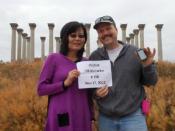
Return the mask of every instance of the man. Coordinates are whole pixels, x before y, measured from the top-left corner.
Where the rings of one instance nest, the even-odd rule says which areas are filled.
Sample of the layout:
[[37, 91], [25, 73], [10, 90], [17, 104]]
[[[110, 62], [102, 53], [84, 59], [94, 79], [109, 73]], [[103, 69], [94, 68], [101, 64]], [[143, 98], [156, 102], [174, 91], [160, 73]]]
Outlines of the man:
[[153, 61], [155, 54], [155, 49], [151, 52], [150, 48], [145, 48], [144, 51], [147, 57], [147, 60], [142, 61], [136, 56], [137, 47], [127, 44], [117, 40], [118, 30], [114, 21], [112, 17], [108, 16], [103, 16], [96, 19], [94, 27], [98, 34], [99, 40], [103, 43], [103, 47], [96, 50], [91, 54], [90, 59], [93, 60], [110, 60], [111, 62], [113, 83], [112, 87], [102, 87], [95, 90], [95, 98], [97, 102], [99, 110], [99, 130], [102, 131], [146, 131], [147, 129], [144, 113], [143, 115], [141, 108], [141, 104], [145, 97], [144, 85], [148, 86], [156, 84], [157, 80], [157, 74], [155, 65]]

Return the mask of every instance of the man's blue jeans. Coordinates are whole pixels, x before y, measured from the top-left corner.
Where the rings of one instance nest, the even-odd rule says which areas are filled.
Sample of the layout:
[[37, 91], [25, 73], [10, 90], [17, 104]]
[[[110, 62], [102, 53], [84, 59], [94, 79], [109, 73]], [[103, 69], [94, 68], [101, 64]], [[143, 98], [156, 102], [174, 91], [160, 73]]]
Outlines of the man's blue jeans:
[[120, 118], [111, 118], [107, 117], [100, 113], [99, 116], [99, 131], [147, 131], [147, 127], [145, 117], [140, 108], [137, 111], [127, 116]]

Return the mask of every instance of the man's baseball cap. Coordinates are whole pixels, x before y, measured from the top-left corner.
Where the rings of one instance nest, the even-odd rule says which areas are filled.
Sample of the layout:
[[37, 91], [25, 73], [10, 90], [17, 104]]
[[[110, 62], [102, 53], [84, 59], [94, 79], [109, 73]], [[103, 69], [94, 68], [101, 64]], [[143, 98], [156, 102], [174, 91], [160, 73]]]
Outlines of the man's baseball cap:
[[116, 28], [116, 25], [112, 17], [107, 15], [105, 16], [100, 17], [95, 20], [95, 25], [92, 27], [95, 29], [97, 29], [98, 25], [102, 23], [108, 23], [113, 24]]

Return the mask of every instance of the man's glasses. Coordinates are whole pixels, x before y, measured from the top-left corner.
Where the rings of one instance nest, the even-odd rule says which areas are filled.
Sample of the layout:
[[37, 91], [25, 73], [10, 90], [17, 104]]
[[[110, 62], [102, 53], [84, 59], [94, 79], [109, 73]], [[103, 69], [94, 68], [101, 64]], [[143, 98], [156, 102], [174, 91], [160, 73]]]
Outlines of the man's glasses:
[[113, 22], [113, 21], [112, 17], [108, 16], [102, 16], [104, 17], [100, 17], [95, 20], [95, 24], [105, 21], [109, 21]]
[[83, 34], [75, 34], [74, 33], [70, 34], [70, 37], [73, 38], [79, 37], [80, 38], [85, 38], [85, 35]]

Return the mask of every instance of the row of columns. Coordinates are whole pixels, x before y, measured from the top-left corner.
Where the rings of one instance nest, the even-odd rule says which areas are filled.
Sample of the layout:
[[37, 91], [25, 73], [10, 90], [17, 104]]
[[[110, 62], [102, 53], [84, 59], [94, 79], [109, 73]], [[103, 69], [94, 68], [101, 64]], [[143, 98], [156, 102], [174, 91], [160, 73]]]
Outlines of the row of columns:
[[[19, 61], [23, 60], [32, 62], [34, 61], [35, 51], [34, 53], [35, 47], [35, 32], [36, 24], [34, 23], [29, 23], [30, 31], [30, 37], [25, 33], [23, 33], [23, 29], [19, 28], [17, 30], [18, 24], [16, 23], [11, 23], [12, 32], [11, 51], [11, 61], [13, 62], [17, 60], [18, 61]], [[135, 29], [132, 31], [134, 32], [129, 34], [129, 37], [126, 37], [126, 34], [127, 24], [122, 24], [120, 25], [122, 32], [122, 40], [123, 42], [137, 46], [139, 48], [144, 48], [144, 32], [145, 24], [139, 24], [138, 27], [140, 29]], [[158, 51], [158, 60], [162, 60], [163, 59], [162, 54], [162, 41], [161, 30], [163, 26], [163, 24], [158, 24], [155, 26], [157, 30]], [[53, 36], [54, 23], [48, 23], [49, 31], [49, 53], [53, 53], [53, 42], [54, 34]], [[85, 49], [87, 58], [90, 54], [90, 30], [91, 24], [85, 24], [88, 36], [86, 45]], [[41, 38], [40, 36], [41, 42], [41, 59], [44, 60], [45, 56], [45, 43], [46, 37], [42, 36]], [[61, 41], [60, 37], [55, 37], [56, 43], [56, 52], [59, 52], [59, 49]], [[16, 43], [16, 32], [18, 33], [18, 39], [17, 41], [18, 43]], [[101, 44], [99, 40], [97, 40], [98, 45], [101, 46]], [[17, 53], [16, 50], [16, 44], [17, 44]]]
[[[44, 60], [45, 58], [45, 43], [46, 37], [42, 36], [41, 38], [40, 36], [41, 42], [41, 59]], [[55, 37], [56, 43], [56, 52], [58, 53], [60, 49], [61, 39], [60, 37]], [[49, 43], [50, 48], [51, 48], [53, 47], [51, 46], [50, 45]], [[54, 51], [50, 52], [51, 53]], [[50, 51], [52, 49], [49, 50]], [[50, 40], [50, 37], [49, 38]], [[53, 37], [52, 36], [52, 38], [53, 38]], [[53, 42], [53, 41], [52, 40], [52, 42]]]
[[[34, 23], [29, 23], [30, 31], [30, 37], [26, 34], [28, 33], [23, 33], [23, 29], [19, 28], [18, 27], [17, 29], [18, 25], [17, 23], [10, 23], [12, 30], [11, 48], [11, 62], [15, 62], [16, 61], [20, 62], [22, 61], [33, 62], [35, 57], [35, 32], [36, 24]], [[53, 44], [54, 32], [53, 34], [54, 28], [54, 23], [48, 23], [49, 33], [49, 54], [54, 52], [53, 49]], [[87, 32], [88, 38], [87, 36], [87, 41], [85, 49], [86, 51], [86, 56], [88, 57], [90, 54], [90, 32], [89, 34], [91, 24], [85, 24], [85, 25]], [[46, 37], [42, 36], [41, 38], [40, 36], [41, 44], [41, 59], [44, 60], [45, 58], [45, 43]], [[60, 45], [61, 41], [60, 37], [55, 37], [56, 43], [56, 52], [59, 52]], [[19, 43], [16, 43], [16, 32], [18, 33], [17, 42]], [[16, 48], [17, 45], [17, 50]]]
[[[137, 46], [139, 48], [144, 48], [144, 32], [145, 24], [140, 24], [138, 25], [138, 29], [134, 29], [132, 34], [131, 32], [129, 35], [129, 37], [126, 37], [126, 34], [127, 24], [122, 24], [120, 25], [122, 32], [122, 41], [125, 43], [131, 44]], [[158, 25], [155, 25], [156, 30], [157, 28], [157, 42], [158, 48], [157, 46], [158, 50], [158, 60], [163, 60], [162, 47], [162, 41], [161, 30], [163, 26], [163, 24], [157, 24]]]
[[[19, 28], [18, 27], [17, 29], [18, 25], [17, 23], [10, 23], [12, 30], [11, 48], [11, 62], [15, 62], [16, 61], [21, 62], [19, 61], [30, 59], [30, 61], [34, 61], [34, 46], [35, 40], [34, 42], [35, 38], [34, 38], [35, 36], [34, 31], [36, 26], [37, 25], [33, 23], [29, 23], [31, 33], [30, 31], [31, 38], [30, 36], [30, 42], [27, 37], [28, 35], [27, 33], [23, 33], [23, 29]], [[18, 34], [17, 44], [16, 42], [16, 31]], [[17, 46], [17, 50], [16, 48]]]

